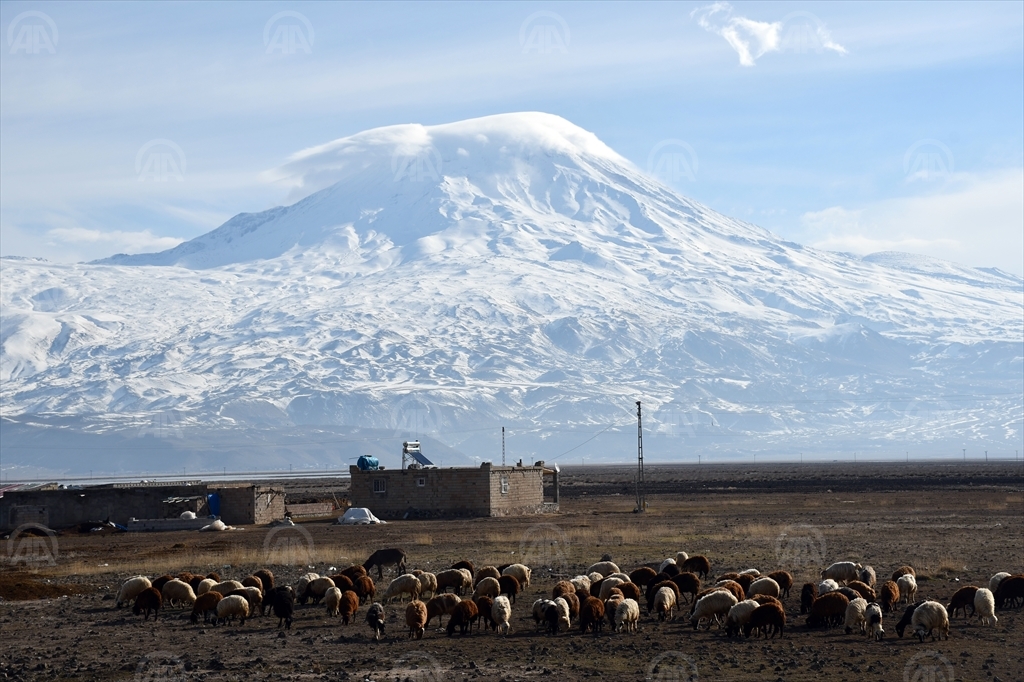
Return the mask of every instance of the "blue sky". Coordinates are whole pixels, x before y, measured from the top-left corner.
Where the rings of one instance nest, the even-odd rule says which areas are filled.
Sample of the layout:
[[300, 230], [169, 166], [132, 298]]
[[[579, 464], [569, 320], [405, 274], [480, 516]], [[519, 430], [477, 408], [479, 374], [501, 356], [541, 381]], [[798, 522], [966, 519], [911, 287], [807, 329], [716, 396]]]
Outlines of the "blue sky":
[[[329, 4], [325, 3], [5, 3], [0, 6], [0, 253], [72, 261], [165, 248], [208, 231], [236, 213], [258, 211], [284, 202], [289, 188], [270, 182], [266, 173], [302, 149], [377, 126], [413, 122], [432, 124], [509, 111], [540, 110], [558, 114], [593, 132], [620, 153], [696, 200], [805, 244], [860, 253], [902, 249], [1024, 275], [1024, 4], [638, 3]], [[166, 182], [145, 181], [147, 149], [162, 148], [174, 164]], [[682, 150], [688, 167], [664, 176], [663, 150]]]

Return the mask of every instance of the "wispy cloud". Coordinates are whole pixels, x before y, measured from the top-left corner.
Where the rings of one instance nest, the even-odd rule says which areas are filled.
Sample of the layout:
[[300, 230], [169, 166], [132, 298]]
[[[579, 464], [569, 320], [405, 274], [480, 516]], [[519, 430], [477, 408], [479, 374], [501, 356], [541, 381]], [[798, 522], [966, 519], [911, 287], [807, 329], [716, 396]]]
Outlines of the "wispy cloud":
[[178, 245], [184, 240], [179, 238], [159, 236], [148, 230], [130, 232], [117, 230], [109, 231], [104, 231], [77, 226], [52, 228], [46, 232], [47, 236], [52, 243], [99, 245], [116, 247], [118, 252], [129, 253], [135, 253], [164, 250]]
[[777, 22], [763, 22], [736, 15], [728, 2], [716, 2], [693, 10], [691, 14], [702, 28], [723, 37], [738, 54], [741, 66], [754, 66], [757, 59], [769, 52], [784, 50], [799, 52], [831, 50], [845, 55], [847, 50], [841, 45], [832, 40], [830, 33], [822, 21], [808, 12], [793, 12]]

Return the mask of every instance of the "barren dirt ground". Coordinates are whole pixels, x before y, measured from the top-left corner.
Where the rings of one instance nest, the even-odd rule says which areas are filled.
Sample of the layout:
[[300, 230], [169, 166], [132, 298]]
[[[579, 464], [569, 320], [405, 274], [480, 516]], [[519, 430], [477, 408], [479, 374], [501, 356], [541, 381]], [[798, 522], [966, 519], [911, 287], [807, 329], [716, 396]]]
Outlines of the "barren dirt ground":
[[[1024, 472], [1019, 464], [1004, 464], [651, 467], [648, 512], [633, 514], [632, 468], [565, 469], [560, 514], [452, 521], [402, 521], [380, 526], [340, 527], [324, 519], [281, 530], [252, 527], [222, 533], [100, 534], [61, 533], [51, 551], [55, 563], [18, 561], [17, 544], [4, 541], [7, 559], [0, 572], [0, 679], [240, 680], [245, 679], [416, 681], [579, 679], [640, 680], [1024, 680], [1024, 610], [1000, 611], [994, 628], [964, 617], [954, 618], [948, 642], [895, 636], [896, 613], [885, 617], [886, 638], [879, 643], [841, 629], [809, 630], [799, 614], [799, 586], [833, 561], [853, 560], [874, 566], [881, 582], [898, 566], [912, 564], [919, 574], [919, 599], [946, 601], [963, 585], [985, 586], [996, 571], [1024, 572]], [[409, 641], [404, 632], [404, 604], [391, 604], [385, 642], [372, 643], [362, 606], [353, 625], [343, 625], [320, 606], [298, 606], [294, 627], [285, 633], [273, 617], [252, 618], [243, 625], [190, 625], [188, 610], [168, 609], [154, 622], [113, 607], [119, 583], [131, 575], [218, 571], [223, 577], [239, 579], [266, 565], [285, 583], [310, 570], [322, 573], [363, 560], [374, 548], [404, 547], [414, 567], [436, 572], [463, 558], [479, 566], [521, 561], [534, 567], [532, 583], [513, 607], [513, 632], [505, 638], [486, 630], [460, 638], [432, 628], [421, 641]], [[663, 624], [643, 613], [638, 634], [579, 634], [577, 627], [553, 637], [535, 631], [529, 608], [561, 578], [577, 575], [608, 553], [625, 571], [672, 556], [680, 550], [709, 557], [713, 575], [749, 568], [790, 570], [798, 583], [786, 602], [787, 628], [783, 639], [730, 639], [719, 629], [695, 632], [684, 617]], [[380, 595], [394, 573], [387, 571], [377, 587]]]

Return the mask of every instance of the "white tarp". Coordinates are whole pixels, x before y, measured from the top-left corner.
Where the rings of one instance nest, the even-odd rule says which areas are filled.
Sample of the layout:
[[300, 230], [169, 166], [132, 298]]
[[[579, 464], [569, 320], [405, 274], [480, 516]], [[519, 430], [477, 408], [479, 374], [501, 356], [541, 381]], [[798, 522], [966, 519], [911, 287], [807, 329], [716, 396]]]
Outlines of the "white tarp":
[[344, 515], [338, 519], [337, 523], [344, 525], [358, 525], [387, 523], [374, 516], [370, 510], [366, 508], [351, 508], [346, 511]]

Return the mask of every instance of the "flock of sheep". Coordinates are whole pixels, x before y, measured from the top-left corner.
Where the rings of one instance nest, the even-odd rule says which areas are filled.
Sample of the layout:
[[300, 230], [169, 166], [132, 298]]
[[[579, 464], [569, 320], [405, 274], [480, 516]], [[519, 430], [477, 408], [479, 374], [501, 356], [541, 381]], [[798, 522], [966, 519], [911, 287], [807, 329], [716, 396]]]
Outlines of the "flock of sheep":
[[[219, 575], [136, 576], [123, 583], [115, 600], [118, 607], [134, 601], [133, 612], [147, 619], [166, 606], [192, 607], [191, 621], [218, 624], [273, 612], [283, 626], [290, 629], [296, 606], [311, 602], [348, 625], [362, 605], [370, 603], [365, 617], [376, 641], [382, 638], [389, 606], [395, 599], [409, 598], [404, 614], [409, 637], [421, 639], [434, 618], [448, 617], [447, 634], [466, 634], [483, 626], [506, 636], [511, 630], [516, 597], [531, 584], [531, 568], [522, 564], [476, 567], [467, 559], [435, 574], [419, 570], [405, 572], [406, 554], [398, 548], [377, 551], [362, 565], [354, 565], [327, 577], [308, 572], [291, 585], [275, 585], [273, 573], [264, 568], [241, 580], [222, 580]], [[557, 581], [548, 597], [532, 602], [532, 616], [536, 626], [554, 635], [572, 628], [575, 620], [581, 633], [602, 631], [606, 620], [613, 632], [637, 632], [643, 599], [647, 613], [661, 621], [675, 620], [683, 604], [689, 604], [688, 623], [695, 629], [717, 626], [731, 636], [784, 637], [786, 615], [783, 603], [793, 586], [793, 576], [784, 569], [763, 575], [756, 569], [721, 574], [707, 585], [712, 566], [707, 558], [679, 552], [675, 557], [625, 573], [607, 557], [573, 579]], [[996, 609], [1024, 607], [1024, 574], [996, 573], [987, 587], [965, 586], [954, 592], [948, 606], [936, 601], [916, 602], [917, 584], [915, 568], [903, 565], [879, 586], [873, 567], [839, 561], [822, 571], [820, 582], [803, 584], [800, 595], [801, 614], [807, 614], [807, 627], [844, 627], [847, 635], [855, 631], [877, 640], [884, 637], [883, 617], [907, 603], [895, 630], [901, 638], [908, 627], [920, 639], [949, 636], [949, 616], [968, 611], [984, 625], [997, 624]], [[376, 585], [367, 572], [376, 566], [381, 581], [384, 567], [393, 565], [399, 575], [388, 584], [378, 602]]]

